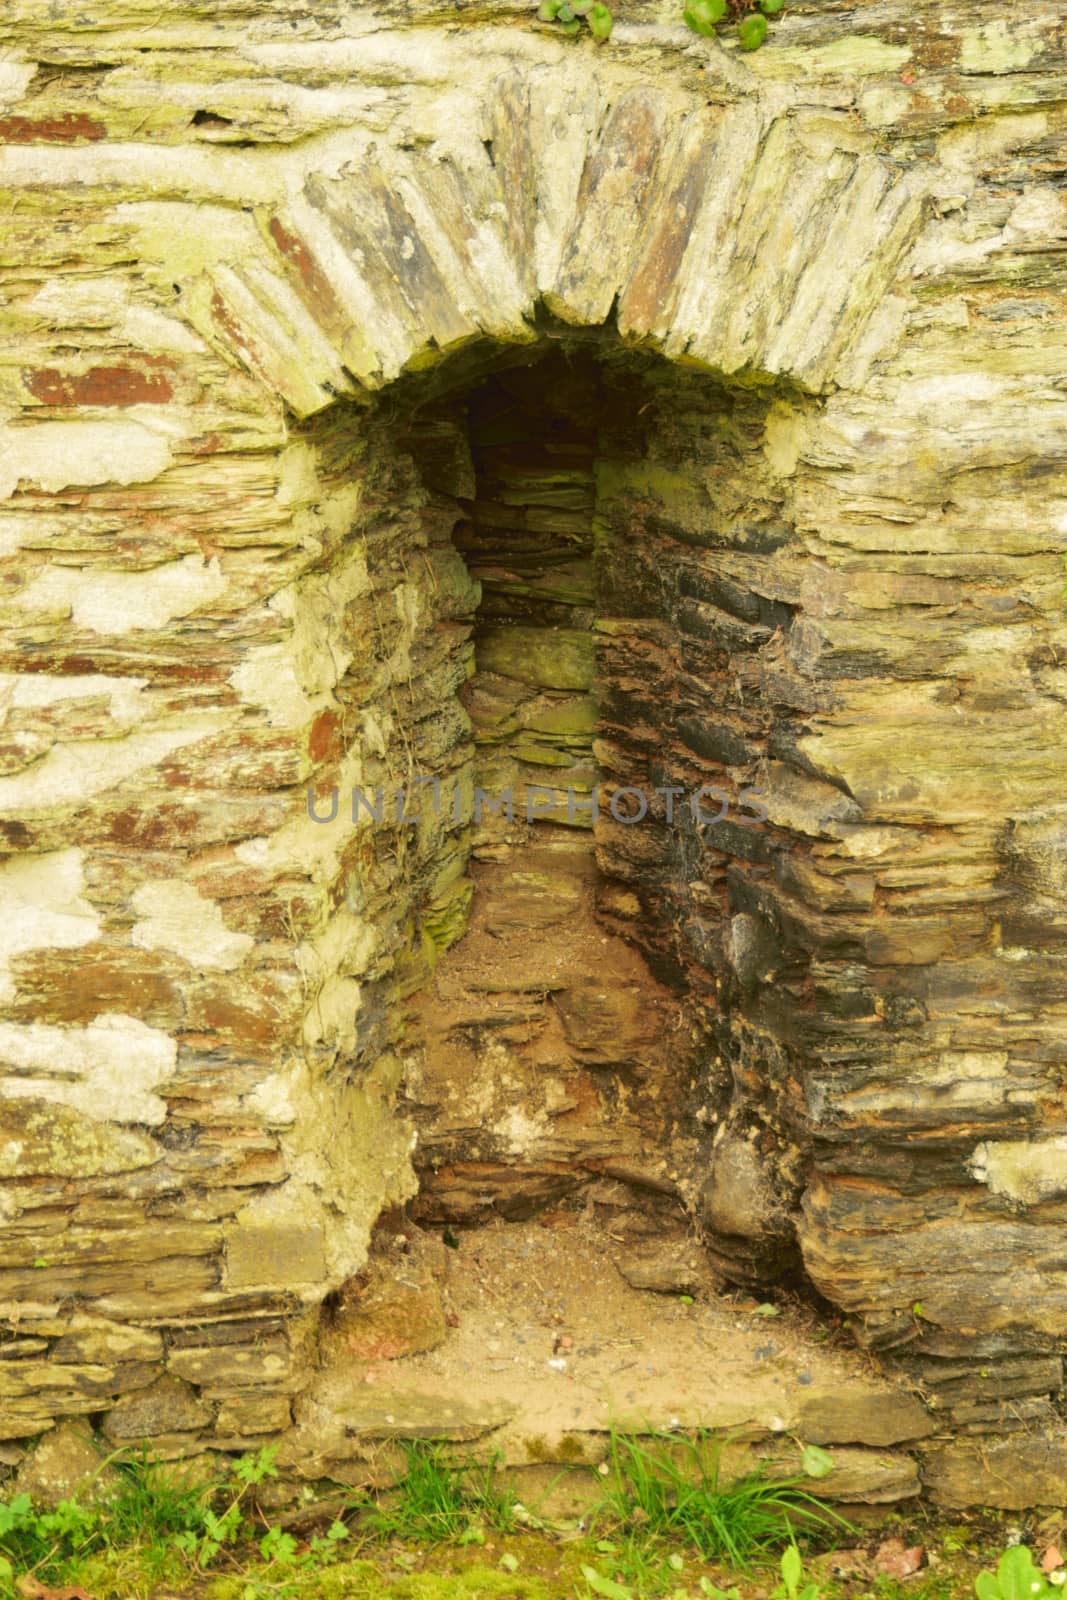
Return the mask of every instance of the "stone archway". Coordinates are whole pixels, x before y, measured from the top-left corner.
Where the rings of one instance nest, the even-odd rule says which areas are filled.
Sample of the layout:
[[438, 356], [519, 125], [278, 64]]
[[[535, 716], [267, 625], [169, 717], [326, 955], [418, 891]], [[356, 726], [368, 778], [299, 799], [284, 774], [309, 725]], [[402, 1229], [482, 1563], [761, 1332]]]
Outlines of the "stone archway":
[[[419, 1129], [420, 1215], [448, 1221], [529, 1214], [607, 1174], [658, 1200], [660, 1245], [669, 1256], [686, 1215], [695, 1215], [711, 1149], [728, 1131], [730, 1050], [721, 1031], [741, 1018], [724, 949], [734, 895], [724, 870], [731, 848], [765, 864], [771, 852], [757, 825], [759, 795], [747, 791], [768, 736], [767, 709], [758, 699], [746, 715], [730, 685], [729, 652], [758, 652], [792, 618], [788, 605], [729, 585], [717, 569], [737, 559], [739, 543], [720, 521], [740, 497], [755, 505], [758, 443], [769, 402], [624, 348], [612, 333], [591, 338], [555, 323], [532, 348], [469, 388], [417, 407], [403, 434], [440, 520], [481, 589], [481, 599], [450, 583], [452, 646], [422, 690], [400, 743], [421, 752], [421, 773], [407, 778], [404, 805], [421, 814], [415, 786], [433, 783], [448, 822], [409, 887], [418, 939], [431, 946], [430, 972], [414, 1004], [424, 1046], [402, 1093]], [[749, 1240], [734, 1239], [730, 1271], [775, 1277], [792, 1265], [782, 1205], [771, 1201]], [[686, 489], [695, 473], [717, 474], [716, 528], [684, 525]], [[756, 1161], [750, 1140], [771, 1133], [739, 1108], [738, 1158]], [[767, 571], [783, 544], [767, 513], [757, 533]], [[749, 1217], [772, 1187], [750, 1183]]]
[[[27, 1436], [63, 1414], [113, 1411], [112, 1433], [144, 1431], [143, 1390], [152, 1389], [169, 1432], [231, 1440], [284, 1428], [315, 1307], [362, 1264], [375, 1217], [413, 1192], [410, 1130], [394, 1115], [400, 1068], [386, 988], [406, 942], [403, 872], [365, 829], [330, 833], [295, 806], [307, 788], [372, 786], [404, 732], [458, 568], [435, 531], [435, 507], [373, 397], [484, 350], [533, 345], [538, 307], [571, 330], [612, 325], [623, 347], [667, 359], [766, 407], [741, 459], [756, 480], [732, 487], [726, 533], [712, 528], [723, 469], [622, 473], [616, 502], [712, 559], [686, 603], [721, 614], [723, 671], [758, 716], [776, 710], [759, 756], [772, 827], [800, 844], [753, 863], [738, 836], [722, 851], [731, 899], [723, 974], [739, 998], [726, 1056], [739, 1103], [773, 1137], [802, 1149], [800, 1248], [816, 1285], [970, 1420], [977, 1369], [1004, 1358], [1006, 1389], [1044, 1416], [1059, 1383], [1057, 1229], [1032, 1208], [1060, 1191], [1050, 1043], [1031, 1011], [1059, 980], [1026, 958], [1004, 978], [1004, 940], [1056, 923], [1058, 810], [1048, 810], [1064, 739], [1058, 708], [1030, 702], [1023, 667], [1012, 706], [996, 708], [978, 658], [952, 632], [953, 609], [971, 606], [992, 630], [1011, 586], [1003, 574], [913, 573], [895, 557], [901, 516], [911, 551], [950, 537], [975, 504], [942, 480], [969, 467], [918, 376], [887, 418], [878, 363], [898, 338], [929, 172], [884, 158], [848, 118], [735, 91], [713, 105], [685, 79], [650, 88], [625, 62], [536, 67], [494, 81], [477, 124], [452, 86], [409, 150], [361, 127], [260, 170], [235, 151], [180, 177], [108, 193], [102, 256], [135, 265], [108, 328], [123, 358], [26, 369], [28, 425], [11, 429], [5, 474], [18, 576], [14, 770], [0, 780], [7, 843], [26, 855], [3, 868], [5, 905], [38, 908], [10, 947], [12, 1020], [4, 1025], [13, 1239], [47, 1224], [63, 1244], [8, 1269], [9, 1302], [51, 1308], [40, 1367], [18, 1373], [12, 1424]], [[766, 985], [768, 951], [803, 950], [804, 967]], [[887, 596], [909, 616], [900, 638], [870, 620]], [[1019, 1168], [1019, 1142], [1045, 1126], [1036, 1179]], [[44, 549], [22, 538], [24, 518], [51, 518]], [[85, 318], [76, 293], [37, 314]], [[900, 506], [894, 483], [908, 464], [911, 504]]]
[[[282, 205], [261, 205], [252, 221], [226, 216], [191, 243], [179, 287], [183, 314], [228, 357], [279, 390], [295, 413], [328, 422], [337, 402], [398, 383], [417, 399], [419, 371], [495, 358], [492, 348], [530, 350], [538, 306], [562, 328], [612, 327], [625, 348], [647, 349], [756, 397], [749, 471], [773, 480], [777, 457], [787, 462], [818, 395], [859, 374], [886, 335], [883, 299], [922, 220], [919, 186], [831, 121], [775, 116], [755, 102], [709, 107], [683, 93], [555, 70], [512, 74], [492, 84], [480, 122], [411, 153], [374, 141], [326, 170], [307, 172]], [[810, 683], [803, 625], [792, 639], [778, 624], [811, 607], [803, 590], [816, 571], [807, 561], [789, 570], [780, 492], [767, 483], [730, 486], [725, 500], [734, 524], [709, 536], [702, 523], [714, 510], [714, 493], [672, 462], [657, 485], [644, 462], [619, 484], [617, 498], [679, 525], [681, 543], [718, 545], [738, 558], [700, 577], [684, 604], [729, 618], [719, 652], [722, 679], [743, 684], [752, 645], [768, 660], [741, 694], [755, 695], [757, 740], [746, 748], [750, 782], [775, 780], [771, 825], [809, 837], [861, 818], [846, 783], [798, 748], [805, 717], [829, 699]], [[722, 856], [732, 869], [727, 938], [691, 904], [673, 907], [702, 951], [695, 958], [748, 1003], [778, 964], [767, 953], [791, 942], [806, 970], [819, 943], [803, 900], [820, 900], [810, 872], [805, 889], [759, 886], [772, 858], [744, 859], [763, 848], [735, 831]], [[772, 1083], [798, 1085], [772, 999], [749, 1036], [734, 1003], [730, 1036], [714, 1055], [717, 1077], [737, 1079], [738, 1134], [727, 1151], [761, 1201], [772, 1246], [781, 1244], [780, 1208], [751, 1153], [756, 1136], [788, 1145], [809, 1117], [802, 1097], [750, 1115]], [[322, 975], [314, 1016], [362, 1003], [341, 971]], [[146, 204], [129, 212], [149, 255], [169, 209]], [[722, 1245], [737, 1271], [768, 1255], [760, 1240], [736, 1234]], [[392, 1037], [377, 1004], [365, 1029], [340, 1028], [347, 1049]], [[760, 674], [770, 671], [788, 712], [772, 735]], [[383, 748], [408, 739], [399, 709], [374, 731]], [[785, 1187], [795, 1199], [804, 1162], [794, 1159]], [[703, 759], [720, 773], [727, 758], [704, 741]], [[658, 959], [682, 968], [694, 955], [659, 949]], [[743, 746], [737, 715], [718, 735]], [[738, 467], [710, 461], [708, 471], [728, 480]], [[864, 934], [852, 928], [845, 947], [861, 951]], [[808, 1010], [798, 985], [788, 1004]]]
[[[583, 66], [512, 74], [490, 84], [480, 112], [413, 153], [372, 138], [290, 184], [285, 202], [255, 206], [255, 218], [222, 212], [179, 252], [182, 312], [206, 338], [275, 387], [298, 416], [315, 414], [337, 398], [376, 388], [466, 342], [483, 337], [526, 344], [536, 303], [568, 325], [597, 327], [613, 316], [621, 337], [743, 382], [778, 379], [812, 394], [854, 383], [886, 334], [883, 301], [922, 222], [922, 186], [831, 117], [777, 116], [756, 101], [711, 106], [684, 92], [590, 72]], [[127, 214], [141, 227], [146, 257], [164, 267], [168, 208], [150, 203]]]

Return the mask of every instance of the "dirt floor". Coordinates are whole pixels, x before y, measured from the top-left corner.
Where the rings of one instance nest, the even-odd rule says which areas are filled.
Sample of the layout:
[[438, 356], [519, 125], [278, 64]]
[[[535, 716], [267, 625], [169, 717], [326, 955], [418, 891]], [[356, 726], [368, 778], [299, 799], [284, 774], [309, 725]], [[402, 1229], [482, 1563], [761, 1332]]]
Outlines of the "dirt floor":
[[[394, 1236], [380, 1265], [381, 1299], [365, 1289], [353, 1309], [340, 1311], [324, 1342], [328, 1362], [313, 1387], [297, 1401], [294, 1452], [315, 1452], [324, 1472], [372, 1451], [376, 1440], [447, 1437], [528, 1475], [520, 1492], [554, 1514], [577, 1512], [608, 1449], [610, 1431], [710, 1430], [736, 1441], [748, 1467], [752, 1453], [790, 1461], [807, 1442], [833, 1447], [834, 1478], [819, 1486], [845, 1502], [907, 1500], [918, 1491], [917, 1467], [907, 1445], [931, 1430], [919, 1399], [887, 1380], [849, 1342], [846, 1329], [796, 1301], [759, 1302], [743, 1292], [710, 1288], [664, 1294], [633, 1286], [634, 1243], [620, 1243], [589, 1207], [522, 1223], [500, 1222], [452, 1234], [453, 1249], [436, 1233]], [[696, 1240], [677, 1247], [701, 1264]]]
[[[846, 1382], [874, 1395], [885, 1386], [854, 1350], [834, 1349], [829, 1327], [817, 1327], [811, 1314], [757, 1302], [745, 1294], [678, 1295], [635, 1289], [623, 1275], [633, 1244], [620, 1244], [586, 1213], [557, 1215], [533, 1224], [496, 1224], [463, 1234], [448, 1263], [446, 1296], [455, 1326], [441, 1347], [403, 1362], [403, 1385], [415, 1392], [452, 1391], [476, 1406], [482, 1401], [511, 1409], [515, 1423], [555, 1437], [571, 1429], [602, 1430], [610, 1423], [655, 1427], [734, 1426], [755, 1422], [784, 1432], [819, 1396], [837, 1396]], [[694, 1239], [689, 1249], [695, 1273], [699, 1268], [700, 1247]], [[387, 1375], [392, 1385], [402, 1374], [396, 1369]]]

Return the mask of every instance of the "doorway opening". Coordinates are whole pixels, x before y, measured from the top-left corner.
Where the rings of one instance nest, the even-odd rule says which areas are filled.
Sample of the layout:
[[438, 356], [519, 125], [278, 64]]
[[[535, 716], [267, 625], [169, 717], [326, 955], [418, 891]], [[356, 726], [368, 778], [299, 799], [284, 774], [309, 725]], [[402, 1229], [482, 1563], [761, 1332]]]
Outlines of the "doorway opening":
[[[788, 626], [792, 608], [731, 578], [738, 561], [761, 568], [787, 533], [761, 494], [760, 449], [769, 399], [568, 329], [463, 384], [444, 387], [404, 411], [401, 433], [425, 491], [425, 527], [462, 559], [432, 609], [431, 636], [453, 665], [440, 704], [424, 694], [417, 710], [423, 782], [440, 776], [445, 824], [413, 887], [415, 929], [433, 970], [406, 984], [402, 1109], [417, 1127], [418, 1218], [451, 1226], [593, 1206], [601, 1208], [629, 1272], [663, 1287], [721, 1269], [744, 1281], [792, 1273], [797, 1262], [789, 1215], [796, 1170], [778, 1175], [772, 1094], [752, 1093], [744, 1039], [731, 1010], [740, 992], [730, 953], [738, 913], [757, 929], [765, 972], [772, 930], [744, 899], [772, 874], [768, 830], [754, 791], [769, 737], [766, 706], [747, 697], [738, 666]], [[712, 1178], [721, 1146], [728, 1181]]]
[[606, 828], [655, 828], [647, 770], [628, 772], [625, 749], [611, 737], [632, 734], [627, 677], [613, 668], [604, 576], [610, 544], [597, 507], [602, 421], [612, 401], [602, 370], [588, 351], [556, 350], [534, 365], [511, 368], [470, 391], [465, 409], [474, 486], [452, 537], [482, 593], [472, 625], [473, 673], [459, 692], [474, 744], [470, 875], [474, 888], [467, 929], [441, 958], [430, 984], [413, 1001], [417, 1056], [408, 1080], [409, 1106], [419, 1128], [420, 1215], [436, 1221], [467, 1223], [495, 1215], [518, 1219], [580, 1201], [610, 1208], [613, 1232], [630, 1250], [647, 1239], [649, 1254], [678, 1253], [688, 1226], [672, 1146], [683, 1138], [684, 1108], [699, 1051], [700, 1031], [682, 988], [657, 978], [637, 943], [619, 928], [642, 916], [632, 890], [597, 864]]
[[[382, 580], [379, 616], [415, 618], [419, 636], [406, 655], [379, 653], [403, 672], [378, 686], [373, 721], [385, 773], [404, 779], [415, 822], [363, 830], [395, 932], [382, 1012], [401, 1065], [397, 1110], [413, 1125], [418, 1195], [380, 1220], [366, 1270], [342, 1290], [322, 1326], [323, 1371], [301, 1409], [302, 1425], [350, 1437], [397, 1429], [485, 1442], [519, 1466], [595, 1459], [610, 1424], [740, 1428], [763, 1437], [789, 1429], [879, 1445], [862, 1470], [888, 1500], [917, 1492], [912, 1458], [885, 1456], [885, 1443], [923, 1432], [921, 1408], [808, 1336], [819, 1311], [809, 1287], [768, 1334], [750, 1288], [803, 1279], [795, 1225], [812, 1145], [796, 1107], [803, 1038], [797, 1020], [813, 1013], [811, 930], [779, 912], [783, 859], [803, 858], [805, 843], [757, 803], [767, 765], [782, 766], [803, 709], [789, 683], [788, 644], [797, 607], [779, 554], [793, 539], [764, 449], [772, 393], [735, 388], [594, 334], [554, 329], [534, 348], [453, 360], [392, 388], [384, 436], [407, 462], [383, 473], [371, 551]], [[833, 1417], [846, 1384], [860, 1401], [842, 1436]]]

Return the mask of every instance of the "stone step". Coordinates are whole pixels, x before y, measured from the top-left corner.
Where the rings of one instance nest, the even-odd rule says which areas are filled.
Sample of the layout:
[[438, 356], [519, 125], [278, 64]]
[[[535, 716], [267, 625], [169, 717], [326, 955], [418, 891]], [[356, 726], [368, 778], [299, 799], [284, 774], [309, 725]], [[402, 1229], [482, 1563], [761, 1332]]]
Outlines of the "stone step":
[[[908, 1448], [931, 1434], [934, 1425], [918, 1397], [874, 1373], [860, 1353], [819, 1343], [808, 1312], [785, 1307], [772, 1316], [746, 1299], [711, 1291], [692, 1297], [635, 1290], [619, 1271], [620, 1248], [607, 1232], [578, 1213], [520, 1224], [497, 1224], [462, 1233], [458, 1249], [446, 1250], [428, 1234], [408, 1244], [403, 1267], [383, 1262], [381, 1284], [343, 1308], [323, 1341], [328, 1362], [296, 1405], [296, 1428], [283, 1444], [282, 1465], [296, 1477], [339, 1475], [347, 1481], [380, 1481], [384, 1447], [401, 1440], [442, 1438], [520, 1470], [551, 1463], [587, 1468], [591, 1490], [614, 1429], [628, 1433], [713, 1434], [725, 1442], [724, 1469], [735, 1474], [767, 1459], [776, 1473], [796, 1473], [804, 1444], [829, 1446], [835, 1469], [816, 1486], [820, 1495], [846, 1502], [890, 1502], [919, 1493], [918, 1467]], [[696, 1263], [703, 1252], [694, 1240], [689, 1247]]]

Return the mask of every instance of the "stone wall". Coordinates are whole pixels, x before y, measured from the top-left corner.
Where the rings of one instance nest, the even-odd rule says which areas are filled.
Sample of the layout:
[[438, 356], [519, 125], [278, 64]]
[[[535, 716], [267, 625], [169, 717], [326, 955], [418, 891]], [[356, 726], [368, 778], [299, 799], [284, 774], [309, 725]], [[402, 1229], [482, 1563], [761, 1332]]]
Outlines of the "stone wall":
[[[605, 783], [708, 782], [762, 793], [764, 825], [596, 827], [597, 915], [686, 1018], [685, 1077], [640, 1161], [704, 1227], [721, 1270], [759, 1280], [788, 1256], [888, 1362], [926, 1386], [955, 1436], [929, 1458], [926, 1482], [945, 1498], [993, 1499], [1018, 1460], [1062, 1472], [1065, 983], [1064, 262], [1064, 23], [1044, 0], [978, 16], [937, 4], [793, 5], [751, 58], [686, 33], [669, 4], [625, 4], [608, 47], [557, 39], [514, 3], [325, 6], [109, 1], [94, 11], [14, 0], [0, 25], [4, 269], [0, 542], [5, 562], [0, 894], [6, 1019], [0, 1026], [1, 1435], [19, 1444], [73, 1414], [178, 1454], [275, 1435], [314, 1360], [316, 1307], [364, 1266], [375, 1219], [416, 1195], [419, 997], [455, 945], [495, 841], [471, 830], [479, 708], [470, 697], [478, 554], [459, 526], [475, 501], [466, 399], [506, 368], [571, 344], [600, 366], [607, 400], [594, 451], [599, 770]], [[353, 787], [391, 807], [416, 772], [454, 779], [462, 803], [436, 814], [423, 787], [420, 827], [347, 818]], [[508, 664], [481, 632], [482, 672]]]

